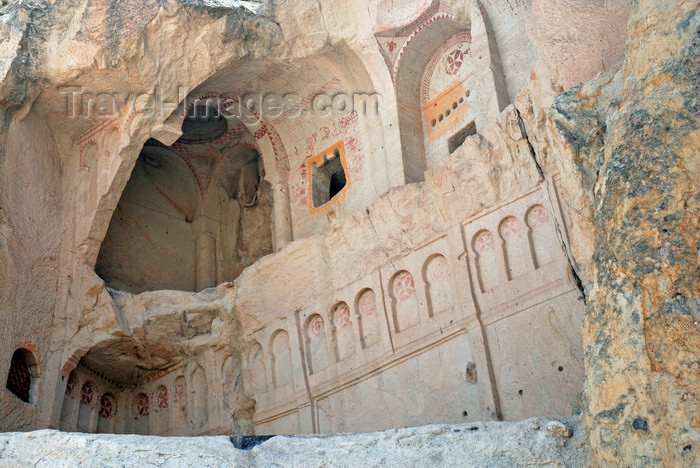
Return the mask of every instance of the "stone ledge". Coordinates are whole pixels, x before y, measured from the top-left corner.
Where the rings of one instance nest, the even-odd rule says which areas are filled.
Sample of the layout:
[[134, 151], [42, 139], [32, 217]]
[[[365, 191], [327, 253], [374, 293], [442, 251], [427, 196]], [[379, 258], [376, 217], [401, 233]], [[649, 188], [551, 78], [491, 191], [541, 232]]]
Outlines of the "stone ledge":
[[550, 466], [584, 467], [587, 460], [586, 434], [580, 418], [535, 418], [514, 423], [493, 422], [452, 425], [433, 425], [368, 433], [297, 436], [276, 436], [246, 450], [236, 449], [228, 436], [171, 438], [150, 436], [68, 433], [52, 430], [0, 434], [0, 467], [115, 466], [285, 466], [304, 467], [331, 466], [358, 467], [401, 466], [405, 467], [446, 466], [474, 467]]

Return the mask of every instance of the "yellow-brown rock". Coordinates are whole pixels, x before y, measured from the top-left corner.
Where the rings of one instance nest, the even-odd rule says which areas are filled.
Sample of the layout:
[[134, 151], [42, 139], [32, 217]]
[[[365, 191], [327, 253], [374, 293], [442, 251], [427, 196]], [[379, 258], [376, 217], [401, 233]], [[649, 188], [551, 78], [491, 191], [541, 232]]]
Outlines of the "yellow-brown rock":
[[626, 54], [621, 68], [558, 97], [550, 114], [552, 132], [559, 140], [569, 167], [583, 175], [582, 189], [592, 197], [588, 213], [595, 232], [594, 250], [595, 280], [584, 324], [586, 374], [587, 422], [591, 432], [592, 464], [610, 466], [696, 466], [700, 460], [700, 366], [697, 361], [700, 354], [699, 200], [700, 170], [699, 90], [700, 64], [698, 58], [700, 15], [696, 1], [655, 2], [647, 0], [634, 3], [628, 30]]

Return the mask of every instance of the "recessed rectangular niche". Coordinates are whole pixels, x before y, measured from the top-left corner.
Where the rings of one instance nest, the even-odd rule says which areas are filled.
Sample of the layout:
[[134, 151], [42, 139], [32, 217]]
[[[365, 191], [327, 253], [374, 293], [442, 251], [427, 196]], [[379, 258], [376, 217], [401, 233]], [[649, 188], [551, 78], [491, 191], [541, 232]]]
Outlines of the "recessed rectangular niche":
[[348, 178], [345, 165], [345, 153], [343, 141], [342, 141], [308, 161], [309, 167], [311, 191], [311, 203], [313, 208], [321, 208], [332, 200], [342, 192], [349, 184]]
[[452, 154], [455, 150], [461, 146], [468, 137], [477, 134], [476, 126], [474, 120], [467, 125], [467, 126], [460, 130], [448, 139], [448, 143], [449, 153]]

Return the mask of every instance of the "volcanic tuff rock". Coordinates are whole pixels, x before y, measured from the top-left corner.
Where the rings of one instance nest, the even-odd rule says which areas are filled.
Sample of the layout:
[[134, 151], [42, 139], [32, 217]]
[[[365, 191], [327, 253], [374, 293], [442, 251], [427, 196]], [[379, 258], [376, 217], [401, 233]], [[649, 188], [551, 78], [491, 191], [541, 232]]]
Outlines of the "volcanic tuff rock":
[[591, 432], [592, 464], [647, 466], [696, 466], [700, 461], [700, 348], [700, 237], [698, 233], [700, 212], [700, 9], [695, 1], [664, 1], [640, 0], [633, 3], [625, 60], [620, 68], [558, 96], [549, 116], [550, 129], [570, 175], [579, 180], [578, 199], [591, 201], [578, 215], [594, 228], [595, 236], [593, 256], [595, 279], [584, 326], [587, 410], [585, 416]]
[[[403, 466], [416, 468], [425, 466], [504, 467], [537, 465], [575, 468], [585, 466], [587, 455], [583, 425], [579, 418], [565, 418], [558, 420], [535, 418], [515, 423], [483, 423], [452, 425], [435, 425], [370, 433], [315, 436], [277, 436], [249, 450], [237, 450], [228, 437], [171, 438], [115, 435], [68, 434], [48, 430], [25, 433], [0, 434], [0, 468], [73, 466], [191, 466], [214, 467], [225, 466], [366, 467]], [[544, 430], [549, 425], [563, 427], [567, 434], [563, 436]]]
[[[441, 2], [453, 19], [426, 29], [419, 20], [431, 2], [410, 0], [188, 1], [31, 0], [0, 5], [0, 377], [7, 375], [13, 350], [27, 347], [38, 360], [34, 402], [28, 405], [1, 389], [0, 427], [22, 430], [43, 427], [97, 430], [98, 400], [82, 405], [66, 382], [80, 361], [83, 381], [100, 382], [102, 396], [120, 391], [120, 430], [156, 433], [307, 432], [405, 423], [576, 412], [585, 362], [585, 412], [593, 466], [691, 466], [700, 464], [700, 239], [698, 235], [700, 199], [700, 12], [696, 0], [506, 0]], [[142, 295], [120, 292], [95, 270], [112, 218], [145, 146], [171, 151], [181, 135], [182, 117], [119, 116], [109, 130], [90, 119], [66, 119], [61, 84], [124, 92], [181, 85], [197, 96], [235, 91], [252, 81], [304, 88], [304, 92], [374, 90], [386, 97], [379, 124], [364, 125], [350, 119], [229, 129], [250, 134], [246, 144], [258, 145], [266, 180], [255, 189], [262, 204], [222, 237], [242, 239], [233, 255], [210, 228], [191, 245], [162, 228], [172, 245], [139, 258], [157, 281], [164, 267], [154, 259], [169, 256], [170, 276], [191, 279], [199, 293], [144, 287]], [[233, 451], [224, 438], [185, 442], [197, 450], [243, 461], [313, 463], [304, 457], [327, 442], [351, 452], [352, 463], [368, 465], [366, 451], [386, 451], [392, 464], [463, 463], [583, 463], [584, 431], [572, 420], [538, 420], [510, 425], [437, 426], [369, 435], [276, 439], [247, 454]], [[409, 109], [431, 110], [418, 97], [418, 81], [407, 93], [417, 100], [401, 102], [389, 54], [403, 29], [434, 36], [413, 43], [436, 50], [407, 51], [416, 67], [434, 54], [471, 53], [477, 83], [441, 104], [441, 113], [404, 123]], [[13, 460], [50, 453], [72, 460], [59, 444], [86, 447], [85, 464], [105, 454], [126, 463], [156, 460], [158, 454], [125, 450], [123, 444], [151, 444], [181, 463], [178, 441], [42, 433], [0, 436], [0, 453]], [[307, 161], [339, 139], [347, 142], [350, 185], [331, 210], [311, 208]], [[133, 414], [139, 397], [176, 389], [187, 375], [192, 411], [180, 400], [182, 420], [159, 411], [150, 422]], [[364, 296], [383, 318], [372, 332], [340, 339], [335, 314], [343, 300], [348, 312]], [[422, 164], [409, 185], [404, 156], [425, 143], [445, 152]], [[394, 286], [398, 277], [409, 290], [418, 320], [404, 328]], [[182, 173], [198, 172], [192, 204], [198, 206], [207, 165], [188, 150], [174, 157], [192, 164]], [[133, 280], [124, 251], [138, 244], [140, 233], [127, 231], [110, 261]], [[307, 326], [323, 315], [328, 325], [328, 356]], [[438, 121], [466, 137], [447, 153], [449, 132], [424, 137]], [[429, 263], [441, 257], [440, 270], [455, 276], [430, 285]], [[517, 249], [506, 241], [507, 225], [527, 236]], [[201, 288], [193, 278], [196, 270], [211, 273]], [[579, 325], [586, 300], [583, 359]], [[451, 51], [440, 46], [455, 38], [460, 46]], [[623, 30], [630, 15], [623, 64]], [[231, 161], [227, 182], [238, 180]], [[326, 364], [309, 373], [312, 360]], [[179, 253], [191, 256], [185, 269]]]

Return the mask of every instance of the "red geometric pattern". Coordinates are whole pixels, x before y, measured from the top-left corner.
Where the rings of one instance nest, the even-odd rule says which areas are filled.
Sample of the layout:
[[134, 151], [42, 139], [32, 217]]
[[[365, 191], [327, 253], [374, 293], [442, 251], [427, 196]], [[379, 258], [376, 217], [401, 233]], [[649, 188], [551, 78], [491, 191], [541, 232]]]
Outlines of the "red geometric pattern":
[[488, 251], [492, 251], [494, 248], [494, 239], [492, 235], [489, 231], [485, 231], [479, 235], [475, 242], [475, 249], [477, 253], [481, 254]]
[[535, 206], [530, 212], [528, 216], [528, 221], [530, 225], [533, 229], [540, 227], [549, 222], [549, 218], [545, 210], [542, 206]]
[[93, 401], [95, 392], [94, 385], [91, 381], [87, 381], [83, 386], [81, 390], [80, 403], [89, 406]]
[[320, 336], [323, 330], [324, 322], [322, 317], [318, 315], [314, 317], [310, 325], [310, 328], [313, 334], [318, 337]]
[[398, 301], [401, 302], [407, 301], [413, 297], [415, 293], [415, 286], [413, 278], [411, 274], [405, 271], [398, 274], [395, 278], [393, 284], [394, 294]]
[[336, 327], [340, 329], [344, 328], [349, 325], [350, 321], [350, 310], [349, 306], [345, 303], [341, 303], [336, 309], [334, 316], [335, 323]]
[[471, 49], [469, 45], [471, 41], [471, 38], [468, 31], [464, 31], [459, 33], [447, 40], [433, 56], [425, 69], [420, 91], [422, 104], [428, 103], [431, 99], [431, 83], [433, 76], [433, 70], [435, 70], [441, 60], [445, 55], [447, 51], [457, 45], [460, 47], [467, 47], [463, 52], [463, 59], [471, 54]]
[[359, 307], [360, 311], [363, 316], [371, 316], [376, 314], [376, 304], [375, 293], [371, 290], [366, 290], [361, 296], [359, 300]]
[[455, 75], [463, 65], [464, 61], [465, 52], [458, 49], [456, 49], [449, 54], [446, 58], [445, 63], [445, 70], [448, 75]]
[[164, 386], [160, 386], [162, 387], [159, 387], [156, 399], [157, 400], [156, 402], [159, 409], [164, 409], [168, 408], [168, 391], [166, 387]]
[[519, 223], [516, 218], [510, 217], [502, 224], [501, 229], [501, 233], [503, 238], [507, 240], [515, 236], [519, 233], [520, 229]]
[[107, 393], [102, 396], [100, 403], [100, 407], [99, 416], [105, 419], [108, 419], [116, 414], [116, 399], [112, 394]]
[[184, 386], [180, 383], [176, 383], [174, 386], [174, 399], [177, 400], [183, 396], [184, 392]]
[[441, 20], [453, 20], [454, 16], [450, 13], [439, 13], [424, 22], [413, 31], [404, 43], [394, 62], [392, 69], [392, 79], [395, 83], [400, 63], [407, 48], [416, 36], [424, 29], [434, 23]]
[[144, 393], [139, 393], [136, 398], [136, 408], [138, 416], [144, 417], [149, 415], [150, 411], [150, 404], [148, 395]]
[[448, 274], [448, 268], [446, 260], [444, 257], [440, 256], [432, 261], [429, 266], [428, 272], [429, 280], [432, 282], [440, 281], [446, 278]]
[[268, 134], [268, 129], [263, 125], [262, 127], [253, 134], [253, 136], [256, 140], [260, 140], [261, 139], [266, 135]]
[[31, 377], [28, 364], [18, 351], [12, 355], [11, 364], [6, 385], [6, 388], [22, 400], [29, 403], [29, 397], [31, 382]]
[[71, 395], [75, 389], [77, 385], [77, 378], [75, 372], [70, 372], [69, 376], [67, 381], [65, 394], [67, 395]]

